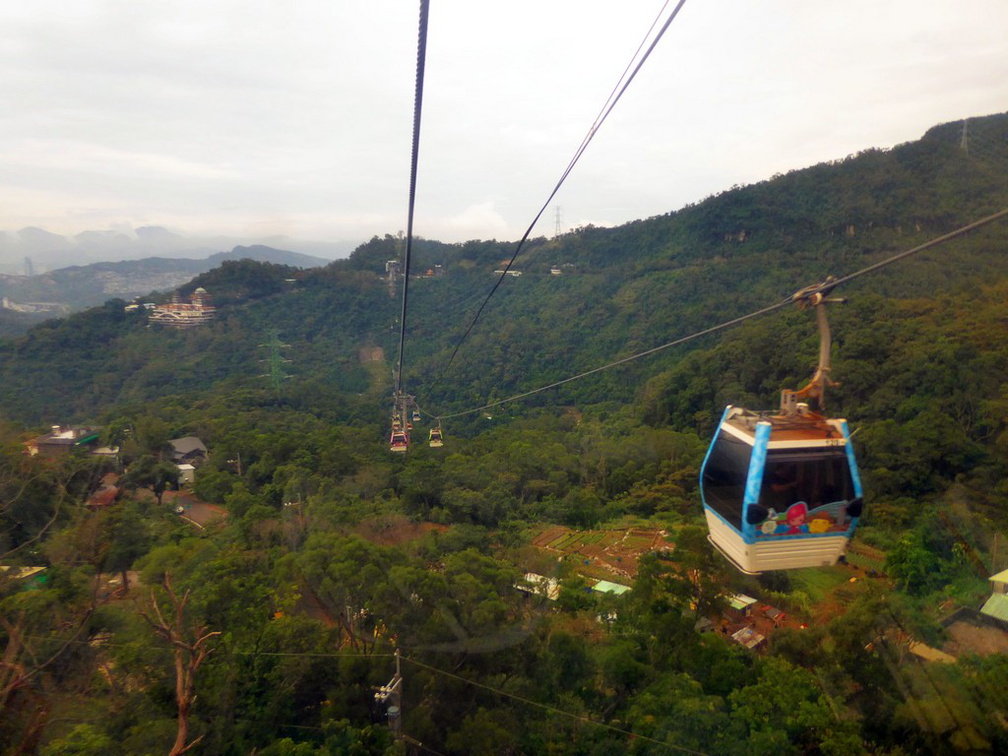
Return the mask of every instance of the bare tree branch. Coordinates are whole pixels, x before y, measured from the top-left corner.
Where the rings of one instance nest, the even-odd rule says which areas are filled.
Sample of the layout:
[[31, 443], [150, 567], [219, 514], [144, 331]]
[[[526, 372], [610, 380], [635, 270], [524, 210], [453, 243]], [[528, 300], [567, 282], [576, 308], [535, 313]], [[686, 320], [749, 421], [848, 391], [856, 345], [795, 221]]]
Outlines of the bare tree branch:
[[165, 617], [152, 590], [150, 597], [150, 606], [156, 620], [149, 613], [141, 611], [141, 615], [151, 626], [157, 634], [166, 639], [173, 648], [176, 685], [177, 721], [178, 725], [176, 739], [168, 756], [178, 756], [188, 751], [201, 740], [201, 736], [187, 743], [190, 709], [196, 698], [195, 679], [198, 670], [213, 649], [209, 644], [212, 639], [222, 634], [218, 631], [208, 631], [206, 627], [195, 621], [191, 625], [190, 632], [186, 632], [184, 612], [190, 595], [188, 589], [180, 598], [171, 586], [170, 574], [166, 573], [162, 582], [175, 611], [170, 623]]

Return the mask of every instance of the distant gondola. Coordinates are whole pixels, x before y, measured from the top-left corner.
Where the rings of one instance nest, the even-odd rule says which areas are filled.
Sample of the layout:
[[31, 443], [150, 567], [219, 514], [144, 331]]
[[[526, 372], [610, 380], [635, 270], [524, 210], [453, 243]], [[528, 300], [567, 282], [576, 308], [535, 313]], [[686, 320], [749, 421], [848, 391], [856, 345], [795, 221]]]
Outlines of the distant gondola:
[[815, 305], [821, 335], [820, 362], [816, 374], [803, 390], [782, 392], [780, 411], [759, 413], [733, 406], [726, 407], [701, 469], [701, 491], [711, 543], [742, 571], [749, 573], [835, 564], [844, 551], [862, 512], [863, 492], [846, 419], [831, 419], [820, 413], [825, 388], [829, 383], [830, 334], [824, 306], [827, 301], [828, 283], [797, 293], [794, 298], [802, 306]]
[[390, 451], [395, 452], [407, 452], [409, 445], [409, 436], [404, 430], [393, 430], [390, 439]]
[[432, 427], [429, 432], [429, 446], [435, 448], [443, 446], [443, 442], [442, 433], [440, 427]]

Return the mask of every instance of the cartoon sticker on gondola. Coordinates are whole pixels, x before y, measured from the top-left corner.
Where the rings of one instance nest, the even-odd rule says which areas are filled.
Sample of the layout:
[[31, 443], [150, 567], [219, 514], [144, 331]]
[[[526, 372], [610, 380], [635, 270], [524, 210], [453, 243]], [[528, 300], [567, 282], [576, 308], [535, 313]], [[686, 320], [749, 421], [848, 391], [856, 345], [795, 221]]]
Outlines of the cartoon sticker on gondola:
[[794, 504], [789, 507], [785, 514], [785, 522], [780, 524], [776, 530], [776, 534], [794, 535], [810, 532], [806, 520], [808, 512], [808, 508], [806, 503], [802, 501]]

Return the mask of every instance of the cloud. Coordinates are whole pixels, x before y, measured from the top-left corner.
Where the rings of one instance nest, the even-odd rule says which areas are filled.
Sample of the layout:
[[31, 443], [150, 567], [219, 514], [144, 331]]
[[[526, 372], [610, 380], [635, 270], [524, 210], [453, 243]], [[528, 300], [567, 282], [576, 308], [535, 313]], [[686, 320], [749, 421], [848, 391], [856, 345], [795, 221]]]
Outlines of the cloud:
[[[85, 0], [0, 3], [0, 228], [68, 224], [76, 218], [98, 225], [170, 221], [179, 229], [309, 227], [343, 238], [395, 232], [405, 226], [416, 45], [416, 8], [391, 0], [364, 3], [178, 0], [159, 4]], [[1008, 24], [1008, 3], [998, 0], [939, 5], [912, 0], [741, 4], [718, 1], [688, 3], [568, 179], [558, 200], [568, 218], [608, 218], [612, 224], [663, 213], [738, 183], [918, 137], [935, 123], [1004, 110], [1008, 97], [1008, 64], [1003, 37]], [[431, 8], [418, 189], [417, 232], [432, 238], [518, 238], [544, 202], [646, 31], [658, 6], [602, 0], [513, 1], [505, 12], [471, 0], [441, 0]]]
[[449, 241], [461, 241], [473, 239], [507, 238], [510, 231], [509, 225], [502, 215], [496, 210], [492, 201], [487, 201], [470, 205], [459, 213], [429, 224], [435, 229], [441, 229], [438, 234], [422, 234]]

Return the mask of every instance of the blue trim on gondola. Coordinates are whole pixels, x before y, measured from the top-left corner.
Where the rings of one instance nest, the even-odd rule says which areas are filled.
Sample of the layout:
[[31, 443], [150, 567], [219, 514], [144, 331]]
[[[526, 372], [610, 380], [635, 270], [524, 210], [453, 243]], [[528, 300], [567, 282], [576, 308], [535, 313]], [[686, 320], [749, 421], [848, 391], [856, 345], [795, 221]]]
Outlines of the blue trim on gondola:
[[714, 439], [708, 448], [703, 461], [700, 472], [700, 490], [703, 507], [708, 508], [704, 494], [704, 487], [702, 483], [707, 464], [716, 442], [720, 435], [722, 427], [726, 420], [730, 411], [734, 408], [729, 404], [724, 410], [714, 435]]
[[752, 450], [750, 458], [742, 510], [742, 524], [745, 543], [755, 543], [755, 526], [748, 522], [748, 510], [751, 505], [756, 505], [759, 499], [766, 462], [768, 445], [771, 433], [771, 424], [767, 422], [759, 422], [756, 426]]
[[855, 497], [863, 497], [863, 491], [859, 471], [851, 441], [851, 436], [847, 422], [845, 420], [841, 422], [841, 430], [846, 441], [845, 445], [845, 449], [854, 488]]

